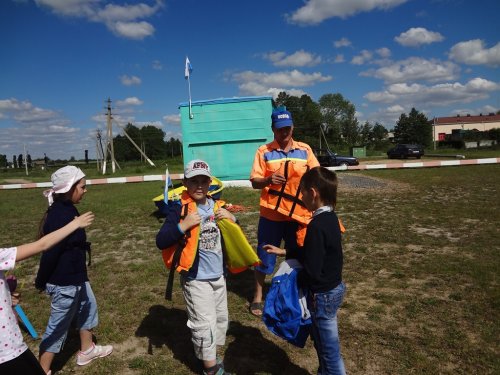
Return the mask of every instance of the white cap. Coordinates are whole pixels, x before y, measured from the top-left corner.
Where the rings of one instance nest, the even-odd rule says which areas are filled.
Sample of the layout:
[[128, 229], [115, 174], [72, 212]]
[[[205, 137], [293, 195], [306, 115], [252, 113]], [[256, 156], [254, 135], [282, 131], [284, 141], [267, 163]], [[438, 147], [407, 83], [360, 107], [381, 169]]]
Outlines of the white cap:
[[49, 203], [49, 207], [53, 202], [52, 194], [60, 194], [68, 192], [75, 183], [81, 179], [85, 177], [85, 175], [81, 169], [77, 167], [73, 166], [66, 166], [61, 168], [54, 172], [51, 176], [52, 188], [44, 191], [43, 193], [46, 198], [47, 196]]
[[210, 168], [208, 164], [204, 161], [199, 159], [196, 159], [189, 162], [184, 170], [184, 178], [188, 179], [189, 178], [200, 175], [204, 175], [210, 177], [211, 177]]

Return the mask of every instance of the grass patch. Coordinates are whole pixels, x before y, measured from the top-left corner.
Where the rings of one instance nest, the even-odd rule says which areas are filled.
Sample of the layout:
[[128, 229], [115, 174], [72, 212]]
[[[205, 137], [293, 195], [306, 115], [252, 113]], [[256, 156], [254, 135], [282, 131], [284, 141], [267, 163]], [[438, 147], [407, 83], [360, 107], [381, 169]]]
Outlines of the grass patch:
[[[340, 336], [347, 370], [351, 374], [500, 374], [499, 316], [500, 306], [499, 270], [500, 165], [479, 165], [478, 166], [348, 172], [353, 175], [368, 176], [384, 184], [381, 188], [348, 188], [341, 183], [337, 210], [347, 229], [344, 238], [345, 256], [344, 277], [347, 287], [345, 302], [339, 313]], [[79, 206], [80, 213], [91, 209], [96, 215], [96, 222], [87, 232], [93, 247], [93, 262], [89, 275], [99, 303], [100, 321], [96, 334], [99, 342], [115, 344], [115, 353], [107, 359], [79, 369], [73, 362], [79, 341], [71, 336], [64, 352], [57, 361], [61, 374], [193, 374], [200, 370], [193, 355], [178, 275], [174, 284], [173, 301], [168, 302], [163, 299], [167, 274], [155, 245], [155, 236], [163, 221], [156, 216], [152, 198], [162, 193], [163, 183], [159, 181], [136, 184], [90, 185], [88, 195]], [[305, 374], [317, 372], [317, 360], [313, 345], [309, 341], [305, 349], [297, 349], [269, 333], [260, 320], [248, 314], [248, 301], [252, 293], [254, 275], [250, 271], [228, 277], [228, 297], [231, 323], [226, 346], [226, 366], [229, 372], [240, 374]], [[8, 246], [32, 240], [47, 203], [39, 189], [0, 191], [0, 246]], [[31, 286], [39, 263], [36, 258], [19, 263], [16, 272], [22, 294], [22, 305], [38, 332], [42, 333], [48, 318], [49, 300]], [[248, 208], [237, 215], [250, 242], [255, 247], [258, 217], [258, 191], [241, 188], [225, 188], [222, 197], [225, 201]], [[38, 343], [26, 335], [26, 341], [36, 354]]]

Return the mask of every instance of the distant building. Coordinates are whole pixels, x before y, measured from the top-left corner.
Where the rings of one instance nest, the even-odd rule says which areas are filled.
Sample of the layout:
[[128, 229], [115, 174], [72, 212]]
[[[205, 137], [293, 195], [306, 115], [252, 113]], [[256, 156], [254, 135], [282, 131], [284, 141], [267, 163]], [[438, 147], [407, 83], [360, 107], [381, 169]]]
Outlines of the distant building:
[[32, 164], [33, 164], [33, 168], [37, 169], [39, 168], [43, 170], [46, 168], [46, 164], [44, 160], [34, 160]]
[[447, 135], [451, 135], [454, 130], [468, 130], [487, 131], [496, 128], [500, 128], [500, 115], [492, 113], [487, 115], [479, 114], [481, 115], [472, 116], [468, 114], [465, 116], [458, 115], [453, 117], [437, 117], [432, 120], [433, 130], [433, 141], [444, 141]]

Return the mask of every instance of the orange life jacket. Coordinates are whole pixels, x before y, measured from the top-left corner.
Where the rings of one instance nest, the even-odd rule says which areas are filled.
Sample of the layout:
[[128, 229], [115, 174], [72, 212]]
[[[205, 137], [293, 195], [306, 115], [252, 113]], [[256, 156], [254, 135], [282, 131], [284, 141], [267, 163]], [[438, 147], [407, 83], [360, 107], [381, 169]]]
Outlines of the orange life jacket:
[[[302, 224], [307, 225], [312, 217], [312, 213], [306, 209], [302, 201], [299, 186], [302, 175], [310, 168], [307, 165], [307, 160], [295, 159], [282, 159], [279, 165], [279, 169], [275, 167], [274, 171], [278, 171], [285, 177], [286, 181], [283, 185], [272, 185], [264, 187], [261, 192], [260, 201], [260, 206], [272, 209]], [[275, 161], [269, 163], [275, 164]]]
[[[200, 225], [198, 225], [186, 231], [186, 232], [179, 242], [162, 251], [163, 260], [167, 268], [171, 269], [173, 263], [175, 266], [175, 270], [180, 273], [187, 273], [193, 264], [197, 253], [200, 230]], [[196, 203], [185, 190], [181, 196], [181, 212], [180, 223], [184, 220], [187, 215], [193, 212], [197, 212], [197, 207]], [[225, 201], [217, 200], [214, 205], [214, 213], [225, 204]]]

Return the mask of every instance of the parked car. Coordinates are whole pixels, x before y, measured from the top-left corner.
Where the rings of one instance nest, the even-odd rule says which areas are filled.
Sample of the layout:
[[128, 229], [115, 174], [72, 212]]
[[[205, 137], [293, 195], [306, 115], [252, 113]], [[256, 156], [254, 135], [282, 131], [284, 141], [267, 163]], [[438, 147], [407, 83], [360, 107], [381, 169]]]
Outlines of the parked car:
[[405, 159], [409, 157], [415, 157], [419, 160], [424, 154], [424, 150], [422, 146], [413, 144], [397, 144], [395, 147], [388, 150], [387, 153], [388, 158], [392, 159], [395, 158], [401, 158]]
[[359, 161], [356, 157], [346, 156], [339, 155], [329, 150], [325, 149], [315, 149], [314, 152], [321, 166], [329, 167], [332, 166], [354, 166], [359, 165]]

